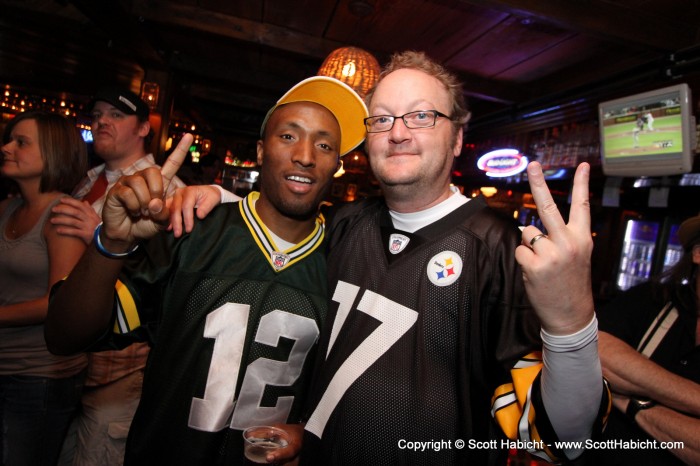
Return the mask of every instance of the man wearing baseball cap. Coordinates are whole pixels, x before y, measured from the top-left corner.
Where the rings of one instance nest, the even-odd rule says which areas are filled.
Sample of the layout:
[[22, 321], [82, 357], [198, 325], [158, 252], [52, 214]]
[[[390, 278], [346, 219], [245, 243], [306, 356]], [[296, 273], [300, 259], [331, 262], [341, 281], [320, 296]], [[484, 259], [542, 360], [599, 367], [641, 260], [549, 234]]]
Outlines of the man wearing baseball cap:
[[[220, 206], [188, 234], [178, 238], [158, 227], [168, 224], [170, 211], [162, 202], [163, 190], [187, 152], [192, 136], [186, 134], [160, 172], [152, 168], [121, 178], [116, 188], [109, 192], [93, 244], [65, 282], [56, 291], [48, 313], [46, 338], [50, 349], [60, 354], [74, 352], [91, 345], [119, 345], [131, 339], [144, 340], [157, 323], [157, 341], [149, 340], [152, 346], [141, 398], [126, 445], [125, 464], [151, 465], [156, 464], [218, 465], [244, 464], [242, 430], [253, 425], [291, 424], [286, 428], [302, 430], [298, 424], [310, 377], [318, 335], [327, 311], [325, 224], [318, 210], [333, 180], [341, 156], [362, 142], [367, 108], [351, 88], [335, 79], [315, 77], [300, 82], [273, 106], [261, 128], [261, 138], [257, 144], [257, 161], [261, 168], [260, 192], [253, 192], [240, 201]], [[135, 316], [141, 321], [135, 331], [110, 332], [115, 321], [131, 323]], [[95, 304], [113, 300], [116, 278], [121, 282], [112, 310]], [[124, 311], [124, 303], [130, 303], [131, 315]], [[299, 444], [287, 447], [297, 452]]]
[[99, 90], [95, 95], [92, 100], [90, 107], [94, 109], [95, 106], [98, 101], [106, 102], [127, 115], [136, 115], [140, 121], [147, 121], [150, 113], [148, 105], [136, 94], [127, 89], [122, 89], [114, 87], [106, 87]]
[[[106, 194], [121, 176], [128, 175], [152, 166], [157, 166], [153, 155], [146, 152], [146, 142], [150, 132], [149, 109], [145, 102], [127, 88], [107, 87], [99, 90], [89, 104], [92, 120], [93, 150], [105, 163], [89, 170], [85, 178], [74, 191], [73, 198], [66, 198], [53, 209], [52, 223], [56, 224], [58, 233], [82, 238], [88, 246], [92, 241], [95, 228], [99, 222]], [[68, 462], [70, 457], [74, 466], [98, 464], [111, 465], [122, 465], [127, 432], [140, 397], [143, 374], [149, 350], [148, 344], [140, 342], [123, 349], [89, 353], [88, 372], [82, 402], [82, 410], [75, 420], [64, 446], [63, 461]], [[177, 188], [186, 185], [175, 177], [169, 187], [170, 195]]]
[[322, 76], [314, 76], [304, 80], [294, 86], [278, 100], [268, 112], [261, 126], [261, 138], [264, 138], [267, 122], [276, 109], [283, 105], [295, 102], [314, 102], [323, 106], [330, 111], [339, 123], [341, 131], [341, 144], [338, 155], [343, 156], [358, 146], [365, 139], [365, 129], [361, 120], [358, 124], [357, 118], [367, 112], [365, 105], [355, 92], [338, 92], [340, 82], [333, 78]]

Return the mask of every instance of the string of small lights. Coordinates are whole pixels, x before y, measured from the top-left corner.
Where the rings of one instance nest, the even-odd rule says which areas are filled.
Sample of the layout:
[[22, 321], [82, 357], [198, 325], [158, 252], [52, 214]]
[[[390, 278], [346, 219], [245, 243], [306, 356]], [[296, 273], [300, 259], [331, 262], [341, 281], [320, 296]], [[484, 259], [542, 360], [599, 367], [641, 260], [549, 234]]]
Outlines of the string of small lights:
[[61, 95], [40, 95], [28, 92], [18, 87], [14, 87], [9, 84], [0, 84], [2, 91], [0, 98], [0, 107], [3, 113], [8, 113], [12, 115], [23, 112], [33, 110], [47, 111], [77, 118], [84, 117], [85, 107], [89, 98], [74, 98], [65, 94]]

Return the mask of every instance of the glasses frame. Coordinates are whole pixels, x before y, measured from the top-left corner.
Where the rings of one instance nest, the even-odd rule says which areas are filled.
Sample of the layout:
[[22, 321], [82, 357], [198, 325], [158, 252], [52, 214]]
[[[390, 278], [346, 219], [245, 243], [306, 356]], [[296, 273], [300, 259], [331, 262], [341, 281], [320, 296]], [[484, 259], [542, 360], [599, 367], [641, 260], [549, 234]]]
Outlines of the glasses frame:
[[[372, 134], [377, 133], [387, 132], [392, 130], [396, 120], [400, 118], [408, 129], [420, 129], [431, 128], [435, 126], [439, 117], [442, 117], [451, 120], [451, 117], [435, 109], [429, 110], [419, 110], [408, 112], [401, 116], [387, 115], [377, 115], [368, 117], [363, 120], [367, 132]], [[405, 117], [415, 113], [431, 113], [435, 116], [433, 122], [430, 126], [411, 127], [406, 120]], [[379, 131], [374, 131], [370, 130], [370, 126], [367, 121], [373, 119], [380, 117], [391, 118], [391, 126], [387, 129]]]

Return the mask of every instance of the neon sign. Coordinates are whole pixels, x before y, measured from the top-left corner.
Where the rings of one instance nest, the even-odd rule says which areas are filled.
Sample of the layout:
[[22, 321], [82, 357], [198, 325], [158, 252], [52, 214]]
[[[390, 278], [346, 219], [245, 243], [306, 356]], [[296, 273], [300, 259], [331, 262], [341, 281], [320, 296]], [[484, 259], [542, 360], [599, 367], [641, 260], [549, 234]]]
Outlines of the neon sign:
[[477, 162], [477, 167], [481, 170], [485, 172], [488, 177], [507, 177], [515, 175], [525, 170], [529, 162], [528, 158], [516, 149], [499, 149], [487, 153], [481, 156]]

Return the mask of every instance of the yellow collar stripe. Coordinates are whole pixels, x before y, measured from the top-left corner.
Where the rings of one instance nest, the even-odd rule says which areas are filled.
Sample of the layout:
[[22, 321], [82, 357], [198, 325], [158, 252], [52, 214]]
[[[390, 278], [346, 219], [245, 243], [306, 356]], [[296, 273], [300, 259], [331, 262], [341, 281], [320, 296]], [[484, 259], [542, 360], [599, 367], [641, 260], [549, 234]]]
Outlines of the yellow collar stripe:
[[[275, 244], [272, 236], [269, 230], [259, 217], [255, 209], [255, 202], [259, 197], [259, 192], [252, 192], [238, 203], [242, 216], [248, 227], [256, 243], [272, 268], [278, 271], [282, 270], [301, 260], [310, 254], [321, 245], [325, 234], [324, 220], [320, 214], [316, 219], [315, 226], [312, 232], [301, 242], [284, 251], [279, 251]], [[273, 253], [282, 253], [289, 257], [289, 261], [282, 267], [275, 267], [273, 260]]]

